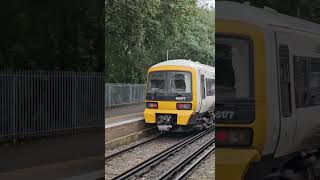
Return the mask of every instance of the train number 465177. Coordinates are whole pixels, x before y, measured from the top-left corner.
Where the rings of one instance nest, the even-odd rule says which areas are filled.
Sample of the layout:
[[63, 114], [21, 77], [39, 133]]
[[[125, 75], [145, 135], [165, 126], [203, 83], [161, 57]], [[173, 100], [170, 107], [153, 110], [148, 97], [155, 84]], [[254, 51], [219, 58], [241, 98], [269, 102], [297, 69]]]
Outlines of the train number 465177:
[[217, 111], [214, 113], [215, 117], [215, 118], [222, 119], [232, 119], [234, 115], [234, 112], [232, 111]]

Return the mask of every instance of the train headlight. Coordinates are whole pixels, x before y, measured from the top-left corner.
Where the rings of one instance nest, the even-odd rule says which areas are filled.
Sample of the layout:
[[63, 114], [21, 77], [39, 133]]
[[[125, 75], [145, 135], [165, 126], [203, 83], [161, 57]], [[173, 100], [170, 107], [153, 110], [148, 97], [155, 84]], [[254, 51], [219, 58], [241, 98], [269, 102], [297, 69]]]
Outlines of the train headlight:
[[248, 128], [216, 128], [215, 134], [216, 140], [216, 144], [218, 147], [235, 146], [250, 146], [252, 143], [253, 137], [253, 133], [252, 129]]
[[156, 102], [147, 102], [146, 105], [147, 108], [150, 109], [158, 109], [158, 103]]
[[177, 109], [180, 110], [191, 110], [192, 108], [192, 104], [190, 103], [177, 103], [176, 106]]

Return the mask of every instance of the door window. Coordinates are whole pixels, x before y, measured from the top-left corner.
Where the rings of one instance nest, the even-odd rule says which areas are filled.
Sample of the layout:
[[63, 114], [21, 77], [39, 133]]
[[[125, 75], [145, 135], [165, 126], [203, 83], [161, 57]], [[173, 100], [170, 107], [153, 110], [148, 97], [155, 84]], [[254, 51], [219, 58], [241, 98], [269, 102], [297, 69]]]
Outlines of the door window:
[[201, 90], [202, 88], [201, 93], [202, 93], [201, 96], [202, 94], [202, 99], [205, 99], [206, 95], [205, 84], [205, 80], [204, 75], [201, 75]]
[[290, 117], [292, 113], [291, 100], [291, 90], [290, 75], [289, 56], [289, 49], [287, 45], [280, 45], [279, 50], [280, 71], [280, 81], [281, 101], [281, 107], [282, 117]]

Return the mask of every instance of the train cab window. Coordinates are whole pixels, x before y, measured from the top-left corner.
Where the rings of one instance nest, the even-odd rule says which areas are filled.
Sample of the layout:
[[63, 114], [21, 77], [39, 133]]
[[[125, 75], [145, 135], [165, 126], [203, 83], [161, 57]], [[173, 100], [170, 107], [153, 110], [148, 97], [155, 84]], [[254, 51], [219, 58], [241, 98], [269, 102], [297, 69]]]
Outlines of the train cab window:
[[216, 34], [216, 53], [215, 64], [215, 93], [216, 105], [215, 109], [216, 113], [231, 112], [232, 116], [222, 116], [216, 119], [217, 123], [243, 124], [252, 123], [255, 119], [255, 107], [254, 84], [254, 61], [253, 57], [254, 47], [253, 41], [248, 37], [225, 34]]
[[280, 77], [280, 83], [281, 103], [281, 109], [282, 115], [283, 117], [287, 117], [291, 116], [292, 111], [291, 102], [291, 90], [290, 75], [289, 56], [289, 49], [287, 45], [280, 45], [279, 48]]
[[171, 92], [175, 92], [190, 93], [191, 91], [191, 74], [186, 72], [172, 72], [168, 75], [170, 75], [169, 80], [170, 78], [170, 90]]
[[154, 73], [150, 74], [149, 81], [149, 91], [157, 91], [164, 92], [165, 90], [165, 83], [166, 79], [165, 74], [164, 72], [156, 72], [158, 73]]
[[251, 87], [252, 79], [252, 67], [250, 61], [250, 55], [249, 44], [248, 40], [242, 39], [226, 38], [217, 39], [216, 52], [216, 85], [217, 91], [222, 92], [219, 95], [225, 98], [245, 98], [252, 97], [252, 91]]
[[184, 101], [192, 101], [193, 97], [192, 96], [192, 76], [191, 72], [183, 71], [158, 71], [154, 72], [150, 72], [148, 77], [146, 97], [147, 100], [156, 100], [171, 101], [175, 101], [180, 98]]

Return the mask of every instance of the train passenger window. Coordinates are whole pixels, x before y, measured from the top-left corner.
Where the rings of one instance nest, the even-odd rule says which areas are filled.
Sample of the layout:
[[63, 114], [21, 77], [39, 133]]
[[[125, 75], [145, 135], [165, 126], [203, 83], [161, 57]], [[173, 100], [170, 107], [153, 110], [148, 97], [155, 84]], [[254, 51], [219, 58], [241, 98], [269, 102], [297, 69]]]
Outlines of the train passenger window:
[[301, 57], [294, 56], [293, 58], [294, 60], [294, 75], [295, 93], [295, 98], [296, 106], [297, 108], [307, 106], [308, 104], [308, 81], [307, 66], [307, 62], [305, 58]]
[[313, 105], [320, 105], [320, 63], [318, 59], [316, 60], [312, 60], [310, 68], [311, 69], [310, 76], [310, 83], [309, 81], [310, 89], [310, 104]]
[[295, 87], [295, 91], [296, 107], [298, 108], [312, 106], [320, 105], [320, 59], [316, 58], [306, 57], [294, 57], [294, 69]]
[[291, 102], [291, 90], [290, 75], [289, 56], [289, 49], [287, 45], [280, 45], [279, 47], [279, 51], [280, 71], [280, 83], [281, 103], [281, 112], [283, 117], [287, 117], [291, 116], [292, 111]]
[[207, 96], [214, 96], [214, 90], [215, 86], [214, 79], [206, 79], [206, 84]]

